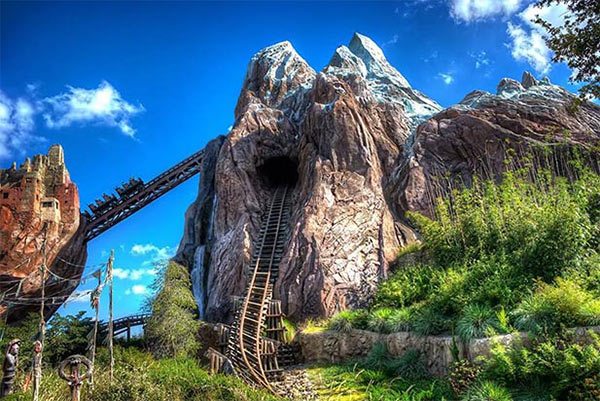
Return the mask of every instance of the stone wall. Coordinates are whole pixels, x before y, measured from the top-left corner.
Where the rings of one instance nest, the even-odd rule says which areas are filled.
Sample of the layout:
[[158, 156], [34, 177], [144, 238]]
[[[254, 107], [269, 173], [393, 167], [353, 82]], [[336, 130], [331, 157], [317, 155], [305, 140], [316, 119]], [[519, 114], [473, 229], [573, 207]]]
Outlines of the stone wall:
[[[400, 332], [389, 334], [383, 334], [361, 330], [352, 330], [348, 332], [325, 331], [314, 333], [308, 333], [300, 332], [297, 338], [299, 342], [304, 360], [308, 363], [324, 362], [329, 363], [338, 363], [366, 356], [376, 343], [385, 343], [392, 356], [398, 357], [411, 349], [417, 349], [423, 354], [428, 371], [432, 374], [440, 376], [448, 373], [449, 367], [453, 361], [452, 351], [453, 341], [452, 336], [422, 336], [409, 332]], [[488, 356], [493, 345], [498, 343], [509, 345], [517, 341], [527, 344], [529, 340], [528, 333], [519, 332], [512, 334], [502, 335], [486, 338], [475, 339], [465, 344], [458, 341], [459, 354], [461, 358], [467, 358], [473, 360], [480, 356]], [[600, 326], [575, 328], [575, 341], [579, 343], [586, 343], [590, 341], [589, 330], [600, 334]]]

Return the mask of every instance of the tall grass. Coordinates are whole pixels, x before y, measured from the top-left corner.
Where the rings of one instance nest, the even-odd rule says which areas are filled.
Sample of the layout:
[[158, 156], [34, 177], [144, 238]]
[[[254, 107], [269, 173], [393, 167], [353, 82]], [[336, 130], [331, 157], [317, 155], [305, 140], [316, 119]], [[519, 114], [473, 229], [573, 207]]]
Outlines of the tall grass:
[[[252, 389], [233, 376], [211, 375], [194, 360], [185, 358], [171, 359], [155, 359], [152, 355], [133, 348], [124, 349], [116, 346], [115, 353], [116, 362], [114, 381], [110, 384], [108, 374], [108, 356], [105, 349], [98, 353], [94, 391], [87, 383], [83, 385], [81, 400], [86, 401], [191, 401], [195, 400], [210, 401], [273, 401], [279, 399], [262, 391]], [[53, 369], [45, 369], [40, 396], [41, 401], [62, 401], [70, 399], [66, 382], [60, 379]], [[23, 375], [20, 375], [17, 392], [5, 399], [9, 401], [31, 401], [31, 392], [22, 393]]]

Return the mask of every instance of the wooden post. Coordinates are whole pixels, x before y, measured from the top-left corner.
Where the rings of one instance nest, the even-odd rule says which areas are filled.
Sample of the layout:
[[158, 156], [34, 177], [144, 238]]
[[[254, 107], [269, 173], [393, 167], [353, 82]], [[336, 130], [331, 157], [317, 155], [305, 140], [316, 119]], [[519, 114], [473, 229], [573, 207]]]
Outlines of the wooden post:
[[109, 311], [108, 334], [108, 340], [110, 360], [110, 367], [109, 374], [110, 382], [112, 385], [114, 370], [114, 363], [113, 340], [113, 272], [114, 254], [114, 250], [112, 250], [108, 262], [107, 269], [107, 273], [109, 280]]
[[44, 232], [44, 236], [41, 249], [42, 253], [41, 278], [41, 297], [40, 310], [39, 333], [39, 338], [34, 345], [34, 352], [32, 368], [33, 390], [33, 401], [39, 401], [39, 389], [40, 391], [42, 377], [41, 370], [43, 359], [43, 351], [45, 339], [45, 289], [47, 262], [46, 250], [47, 228], [47, 221], [43, 226]]
[[[94, 384], [94, 380], [95, 372], [94, 370], [95, 366], [95, 360], [97, 340], [97, 336], [99, 320], [99, 307], [100, 299], [99, 301], [100, 294], [97, 294], [97, 300], [94, 305], [95, 313], [95, 319], [93, 333], [91, 355], [91, 363], [92, 369], [90, 379], [90, 384], [93, 389]], [[97, 277], [98, 281], [98, 285], [97, 290], [102, 286], [101, 279], [101, 272], [99, 269]]]
[[131, 326], [130, 321], [127, 321], [127, 342], [129, 342], [131, 338]]

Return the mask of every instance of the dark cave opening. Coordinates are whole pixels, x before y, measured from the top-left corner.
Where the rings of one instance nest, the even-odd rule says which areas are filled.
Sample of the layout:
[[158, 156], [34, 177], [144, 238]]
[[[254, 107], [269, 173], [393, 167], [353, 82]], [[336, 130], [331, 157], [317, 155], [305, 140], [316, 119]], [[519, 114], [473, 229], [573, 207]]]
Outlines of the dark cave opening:
[[278, 157], [274, 157], [267, 159], [264, 163], [257, 167], [257, 172], [267, 186], [272, 187], [286, 186], [293, 187], [295, 186], [298, 180], [298, 166], [297, 162], [286, 156], [280, 156]]

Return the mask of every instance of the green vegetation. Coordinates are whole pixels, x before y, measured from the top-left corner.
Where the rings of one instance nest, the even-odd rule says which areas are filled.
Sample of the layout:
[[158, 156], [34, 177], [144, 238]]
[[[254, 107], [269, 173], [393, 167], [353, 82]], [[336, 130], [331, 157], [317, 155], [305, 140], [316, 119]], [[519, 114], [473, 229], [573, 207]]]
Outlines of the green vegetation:
[[[46, 333], [46, 337], [44, 355], [44, 361], [51, 365], [55, 365], [71, 354], [85, 354], [88, 343], [87, 335], [92, 331], [93, 323], [91, 319], [84, 317], [85, 312], [81, 311], [75, 315], [63, 316], [59, 314], [55, 314], [50, 321]], [[14, 338], [18, 338], [22, 340], [20, 353], [22, 361], [27, 364], [33, 352], [33, 342], [37, 339], [39, 323], [39, 315], [32, 313], [17, 326], [7, 326], [2, 328], [4, 334], [0, 345], [0, 349], [5, 350], [8, 342]]]
[[188, 269], [174, 262], [169, 262], [153, 284], [153, 287], [156, 291], [156, 295], [150, 302], [149, 308], [152, 314], [146, 326], [146, 334], [148, 343], [153, 353], [158, 357], [184, 357], [194, 356], [200, 348], [198, 337], [200, 323], [198, 319], [197, 306], [191, 290], [191, 283]]
[[546, 20], [538, 15], [534, 21], [544, 27], [548, 34], [545, 39], [548, 46], [554, 53], [553, 62], [565, 62], [574, 72], [571, 81], [586, 83], [579, 90], [583, 96], [590, 95], [595, 98], [600, 98], [600, 73], [597, 67], [600, 62], [600, 55], [598, 51], [600, 44], [600, 8], [595, 1], [568, 0], [538, 0], [537, 7], [546, 7], [555, 4], [563, 4], [567, 10], [561, 16], [562, 23], [558, 24], [550, 18]]
[[435, 220], [416, 214], [409, 215], [422, 233], [423, 243], [400, 253], [402, 257], [411, 252], [420, 252], [423, 263], [400, 267], [378, 290], [371, 309], [342, 312], [320, 325], [329, 329], [346, 331], [356, 328], [379, 332], [414, 331], [423, 335], [449, 334], [462, 341], [521, 330], [532, 335], [521, 344], [495, 346], [491, 356], [475, 363], [458, 359], [458, 343], [453, 353], [456, 360], [446, 378], [433, 380], [426, 374], [417, 352], [412, 350], [399, 358], [392, 358], [383, 345], [377, 345], [365, 359], [348, 366], [321, 367], [315, 370], [315, 377], [325, 383], [324, 395], [340, 392], [333, 400], [458, 400], [462, 401], [559, 400], [585, 401], [600, 400], [600, 341], [597, 335], [583, 345], [574, 342], [569, 327], [600, 325], [600, 176], [585, 171], [572, 183], [545, 173], [537, 174], [533, 183], [521, 173], [507, 173], [500, 184], [476, 181], [471, 188], [453, 192], [449, 199], [438, 201]]
[[[446, 380], [427, 377], [417, 378], [391, 374], [389, 370], [369, 367], [365, 366], [360, 363], [342, 365], [320, 366], [311, 367], [308, 371], [312, 381], [317, 384], [319, 399], [335, 401], [361, 401], [365, 400], [382, 401], [437, 401], [452, 400], [454, 396]], [[405, 365], [405, 370], [410, 370], [410, 365]]]
[[590, 343], [586, 345], [575, 344], [568, 330], [561, 335], [548, 338], [538, 338], [530, 347], [519, 344], [509, 347], [497, 344], [492, 352], [492, 356], [484, 361], [482, 377], [515, 389], [515, 394], [528, 393], [533, 389], [540, 393], [558, 400], [586, 401], [600, 399], [600, 340], [600, 336], [590, 333], [591, 339]]
[[[104, 348], [99, 353], [97, 361], [97, 373], [95, 379], [95, 387], [93, 392], [88, 384], [84, 384], [82, 391], [82, 399], [88, 401], [191, 401], [195, 400], [210, 401], [269, 401], [279, 399], [264, 392], [251, 389], [238, 379], [230, 376], [211, 375], [194, 360], [187, 358], [176, 358], [156, 359], [150, 354], [136, 349], [115, 347], [115, 378], [113, 384], [109, 384], [108, 369], [108, 354]], [[69, 399], [67, 383], [59, 378], [55, 371], [47, 369], [44, 373], [41, 395], [41, 401], [61, 401]], [[14, 395], [6, 398], [7, 401], [31, 401], [31, 391], [25, 393], [17, 391]], [[20, 374], [19, 388], [21, 387], [24, 375]]]
[[541, 172], [532, 183], [520, 173], [507, 173], [500, 184], [476, 181], [471, 188], [453, 192], [449, 199], [438, 201], [435, 220], [416, 214], [409, 215], [422, 232], [423, 244], [418, 250], [426, 255], [426, 263], [401, 268], [380, 286], [371, 310], [342, 312], [328, 321], [327, 327], [334, 330], [365, 329], [385, 333], [404, 330], [411, 330], [424, 335], [448, 333], [464, 340], [521, 330], [537, 333], [557, 333], [561, 327], [600, 324], [600, 176], [585, 172], [573, 183]]

